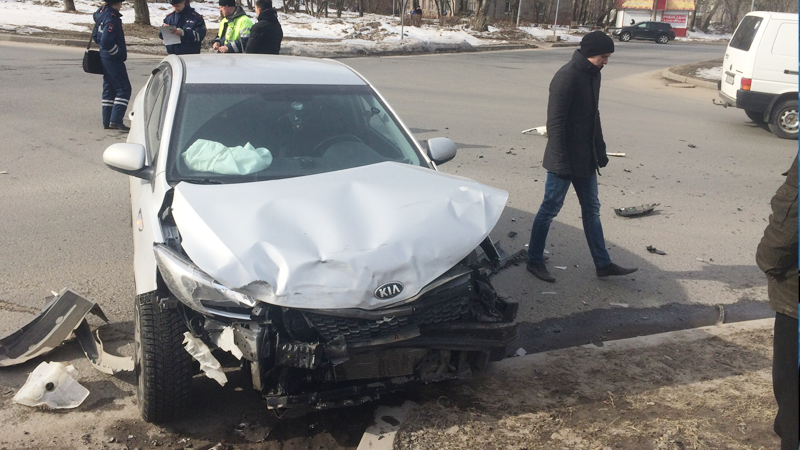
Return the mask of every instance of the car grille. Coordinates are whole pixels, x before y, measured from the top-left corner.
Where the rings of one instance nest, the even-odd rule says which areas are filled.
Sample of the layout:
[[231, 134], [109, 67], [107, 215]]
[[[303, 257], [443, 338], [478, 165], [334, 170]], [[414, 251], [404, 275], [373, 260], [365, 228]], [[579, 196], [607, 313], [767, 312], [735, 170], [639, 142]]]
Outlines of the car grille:
[[469, 310], [471, 283], [461, 283], [458, 285], [439, 289], [417, 301], [413, 305], [413, 311], [411, 315], [405, 316], [385, 317], [379, 320], [374, 320], [339, 317], [307, 312], [303, 313], [316, 329], [324, 340], [329, 341], [342, 334], [349, 344], [387, 337], [415, 328], [420, 325], [457, 321], [463, 317]]

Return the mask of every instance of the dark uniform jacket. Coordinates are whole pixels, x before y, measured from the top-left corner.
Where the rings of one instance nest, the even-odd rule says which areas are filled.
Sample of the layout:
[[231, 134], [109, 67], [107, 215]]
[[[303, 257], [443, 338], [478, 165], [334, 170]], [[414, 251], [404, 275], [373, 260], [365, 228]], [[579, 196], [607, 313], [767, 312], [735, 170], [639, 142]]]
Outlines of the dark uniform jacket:
[[604, 167], [608, 163], [598, 110], [600, 82], [600, 69], [592, 63], [577, 50], [571, 61], [565, 65], [556, 73], [551, 81], [547, 114], [547, 128], [548, 138], [542, 166], [548, 171], [579, 178], [588, 178], [599, 167]]
[[769, 218], [769, 223], [757, 248], [756, 261], [759, 267], [766, 273], [768, 280], [769, 306], [777, 312], [798, 319], [798, 291], [799, 287], [798, 268], [798, 160], [797, 156], [788, 172], [784, 183], [777, 191], [771, 201], [772, 213]]
[[277, 11], [272, 9], [262, 11], [258, 18], [258, 22], [252, 26], [245, 51], [247, 53], [272, 54], [279, 54], [283, 35], [282, 28], [277, 17]]
[[[166, 45], [166, 50], [168, 54], [199, 54], [201, 50], [201, 44], [207, 32], [203, 17], [187, 4], [180, 13], [174, 11], [166, 16], [163, 23], [178, 28], [183, 29], [184, 33], [180, 44]], [[159, 38], [163, 39], [161, 31], [159, 33]]]
[[105, 5], [97, 10], [93, 15], [96, 25], [93, 32], [92, 39], [99, 45], [101, 58], [124, 62], [127, 58], [127, 52], [121, 19], [122, 14], [108, 5]]

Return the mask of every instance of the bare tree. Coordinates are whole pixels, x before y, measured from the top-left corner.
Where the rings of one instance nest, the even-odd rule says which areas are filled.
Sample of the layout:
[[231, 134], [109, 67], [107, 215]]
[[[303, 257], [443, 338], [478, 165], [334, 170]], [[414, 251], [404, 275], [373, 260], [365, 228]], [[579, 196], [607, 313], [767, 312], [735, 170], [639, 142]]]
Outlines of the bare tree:
[[703, 32], [707, 32], [710, 25], [712, 19], [715, 14], [721, 3], [718, 1], [712, 5], [709, 10], [708, 5], [707, 5], [700, 28]]
[[63, 12], [75, 12], [76, 10], [73, 0], [64, 0], [63, 4], [64, 2]]
[[476, 31], [483, 32], [488, 31], [488, 26], [489, 20], [487, 14], [488, 10], [491, 0], [476, 0], [476, 9], [473, 17], [471, 21], [471, 28]]
[[134, 0], [134, 10], [135, 16], [134, 23], [144, 25], [151, 25], [148, 5], [146, 0]]

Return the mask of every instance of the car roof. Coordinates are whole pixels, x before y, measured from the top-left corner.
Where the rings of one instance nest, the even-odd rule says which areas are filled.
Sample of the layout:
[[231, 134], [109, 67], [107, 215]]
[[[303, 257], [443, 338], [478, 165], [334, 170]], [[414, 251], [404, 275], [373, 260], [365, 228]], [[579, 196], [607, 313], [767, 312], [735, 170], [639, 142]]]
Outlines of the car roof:
[[333, 60], [288, 56], [250, 54], [208, 54], [170, 56], [165, 59], [174, 66], [183, 67], [185, 84], [280, 84], [341, 85], [367, 85], [366, 81], [348, 66]]

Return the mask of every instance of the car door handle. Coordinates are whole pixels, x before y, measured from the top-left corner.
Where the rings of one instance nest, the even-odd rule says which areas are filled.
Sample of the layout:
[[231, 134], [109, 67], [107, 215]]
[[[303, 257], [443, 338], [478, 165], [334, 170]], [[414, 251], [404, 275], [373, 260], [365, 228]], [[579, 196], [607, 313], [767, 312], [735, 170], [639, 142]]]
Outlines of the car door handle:
[[798, 71], [794, 71], [790, 70], [786, 69], [788, 70], [784, 70], [784, 74], [794, 75], [798, 75]]

